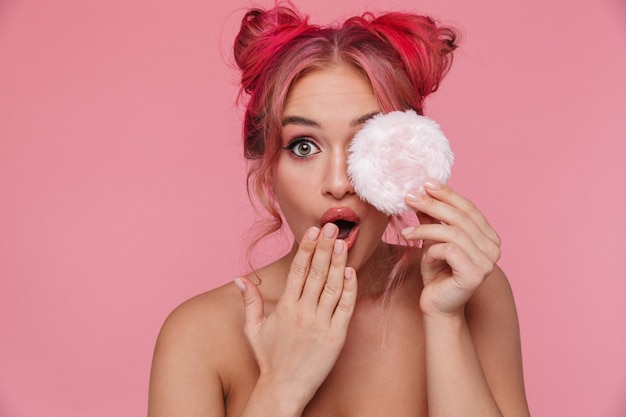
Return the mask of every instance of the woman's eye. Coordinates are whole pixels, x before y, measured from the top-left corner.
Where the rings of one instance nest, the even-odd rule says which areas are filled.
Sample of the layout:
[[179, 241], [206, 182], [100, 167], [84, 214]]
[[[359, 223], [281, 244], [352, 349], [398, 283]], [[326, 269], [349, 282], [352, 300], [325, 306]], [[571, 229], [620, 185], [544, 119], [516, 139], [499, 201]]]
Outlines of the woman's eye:
[[311, 140], [303, 138], [298, 138], [290, 143], [285, 149], [290, 151], [297, 157], [304, 158], [317, 153], [321, 150]]

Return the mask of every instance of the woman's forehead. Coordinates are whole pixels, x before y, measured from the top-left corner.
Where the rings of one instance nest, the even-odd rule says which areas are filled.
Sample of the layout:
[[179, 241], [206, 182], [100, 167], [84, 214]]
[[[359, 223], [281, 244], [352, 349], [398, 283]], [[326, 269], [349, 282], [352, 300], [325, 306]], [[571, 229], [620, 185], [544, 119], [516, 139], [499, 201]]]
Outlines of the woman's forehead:
[[332, 111], [354, 109], [360, 114], [359, 108], [367, 108], [367, 112], [376, 111], [378, 107], [378, 103], [368, 79], [350, 67], [344, 65], [309, 73], [297, 80], [289, 91], [284, 104], [283, 117], [305, 116], [309, 114], [322, 113]]

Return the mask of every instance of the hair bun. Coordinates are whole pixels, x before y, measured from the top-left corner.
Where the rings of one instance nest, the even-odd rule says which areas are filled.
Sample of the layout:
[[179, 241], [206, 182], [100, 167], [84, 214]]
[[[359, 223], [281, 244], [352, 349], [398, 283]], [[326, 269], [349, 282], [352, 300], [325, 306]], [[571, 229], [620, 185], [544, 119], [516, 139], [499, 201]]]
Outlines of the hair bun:
[[254, 89], [258, 78], [258, 74], [262, 73], [261, 69], [265, 67], [270, 60], [274, 59], [282, 46], [308, 29], [308, 16], [301, 16], [294, 10], [284, 7], [277, 7], [268, 10], [252, 9], [243, 17], [240, 30], [235, 40], [234, 47], [234, 54], [235, 60], [242, 73], [241, 86], [248, 93]]
[[452, 63], [452, 52], [456, 49], [457, 34], [452, 28], [437, 25], [430, 17], [421, 15], [397, 12], [393, 12], [376, 16], [367, 12], [360, 21], [370, 30], [375, 32], [398, 52], [411, 82], [419, 95], [423, 98], [437, 90], [441, 81], [448, 71]]

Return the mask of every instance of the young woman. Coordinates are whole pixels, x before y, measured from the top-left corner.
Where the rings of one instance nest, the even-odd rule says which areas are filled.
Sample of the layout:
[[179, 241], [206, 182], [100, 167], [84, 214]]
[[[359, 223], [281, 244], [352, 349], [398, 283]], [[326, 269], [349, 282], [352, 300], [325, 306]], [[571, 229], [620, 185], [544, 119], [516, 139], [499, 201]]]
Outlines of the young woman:
[[500, 239], [479, 210], [469, 201], [445, 185], [428, 181], [425, 193], [408, 193], [405, 201], [417, 214], [419, 225], [401, 230], [405, 245], [386, 244], [381, 238], [387, 228], [398, 230], [398, 222], [361, 200], [355, 193], [346, 173], [347, 148], [353, 136], [372, 115], [411, 108], [422, 114], [424, 98], [437, 89], [449, 67], [456, 38], [453, 29], [437, 26], [429, 17], [400, 13], [354, 17], [335, 27], [315, 27], [293, 9], [278, 7], [267, 10], [251, 9], [244, 18], [235, 46], [235, 58], [242, 72], [242, 91], [249, 96], [244, 123], [244, 155], [251, 161], [250, 186], [271, 215], [270, 230], [277, 230], [285, 220], [295, 239], [292, 249], [283, 257], [229, 284], [186, 301], [169, 316], [158, 338], [151, 375], [149, 416], [412, 416], [528, 416], [522, 374], [519, 334], [514, 302], [508, 282], [496, 263], [500, 255]]

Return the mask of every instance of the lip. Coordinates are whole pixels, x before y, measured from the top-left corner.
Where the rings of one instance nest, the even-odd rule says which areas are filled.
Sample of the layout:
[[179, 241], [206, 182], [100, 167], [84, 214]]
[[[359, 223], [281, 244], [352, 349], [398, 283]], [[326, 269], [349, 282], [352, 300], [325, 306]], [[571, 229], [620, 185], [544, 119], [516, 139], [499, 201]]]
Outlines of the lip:
[[322, 216], [320, 220], [320, 226], [323, 227], [327, 223], [339, 220], [345, 220], [354, 223], [355, 225], [351, 230], [347, 238], [344, 239], [349, 250], [352, 248], [358, 236], [360, 225], [360, 217], [351, 209], [347, 207], [335, 207], [327, 210]]

